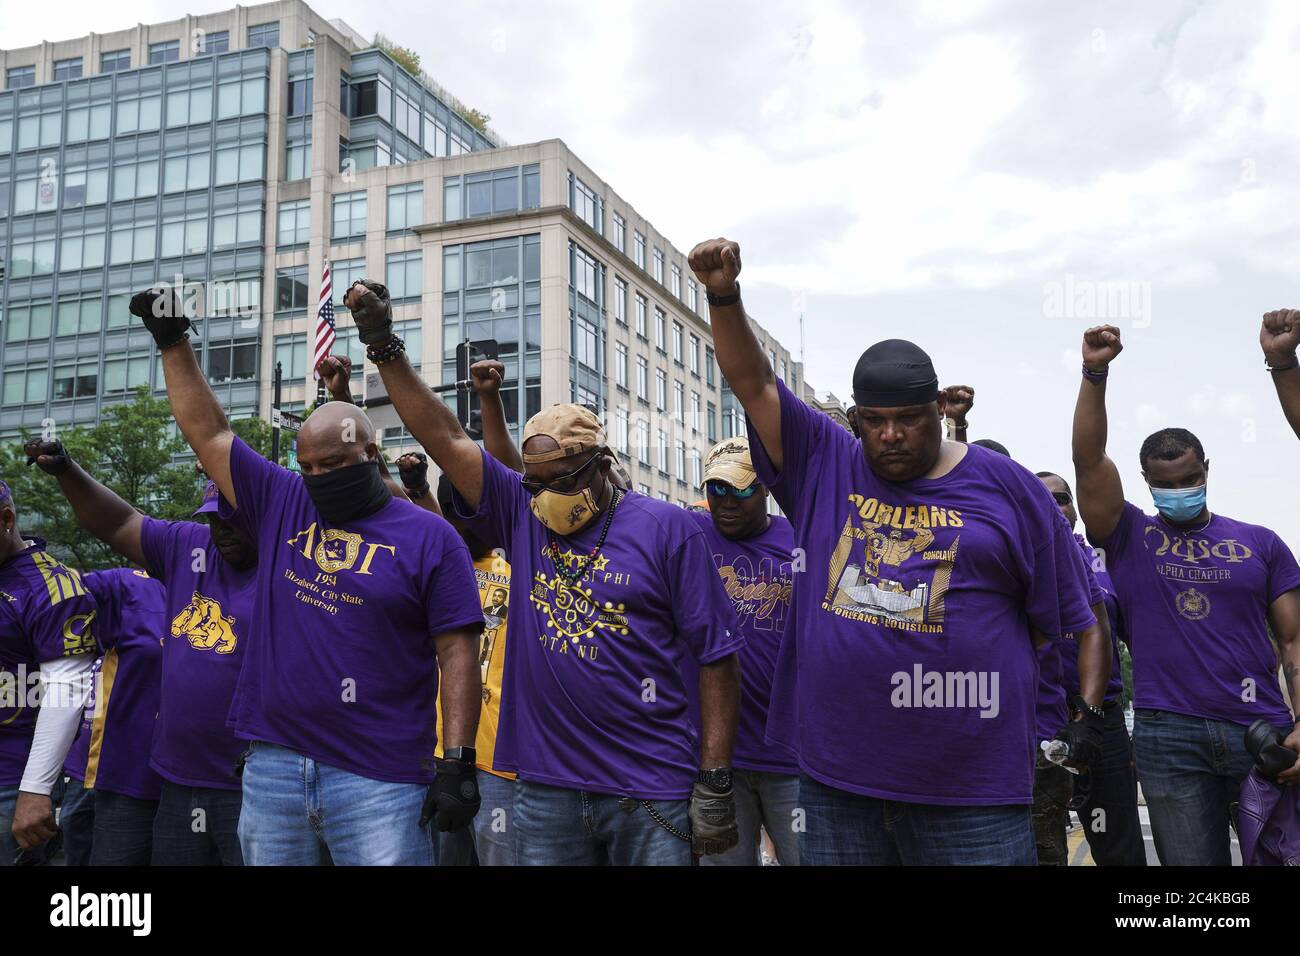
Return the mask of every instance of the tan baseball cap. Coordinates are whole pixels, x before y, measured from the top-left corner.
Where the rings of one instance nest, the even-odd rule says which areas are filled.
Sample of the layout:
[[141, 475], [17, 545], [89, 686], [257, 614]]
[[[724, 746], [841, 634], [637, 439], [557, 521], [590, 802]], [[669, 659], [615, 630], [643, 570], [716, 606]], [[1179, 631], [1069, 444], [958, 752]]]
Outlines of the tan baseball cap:
[[554, 405], [541, 411], [528, 420], [524, 428], [523, 445], [534, 436], [546, 436], [554, 440], [560, 448], [545, 452], [530, 454], [523, 451], [522, 456], [524, 463], [538, 463], [556, 460], [596, 450], [607, 445], [604, 429], [596, 415], [585, 406], [572, 403]]
[[752, 464], [748, 439], [744, 437], [732, 437], [724, 440], [713, 446], [706, 457], [704, 467], [704, 481], [720, 480], [738, 489], [752, 485], [758, 476]]

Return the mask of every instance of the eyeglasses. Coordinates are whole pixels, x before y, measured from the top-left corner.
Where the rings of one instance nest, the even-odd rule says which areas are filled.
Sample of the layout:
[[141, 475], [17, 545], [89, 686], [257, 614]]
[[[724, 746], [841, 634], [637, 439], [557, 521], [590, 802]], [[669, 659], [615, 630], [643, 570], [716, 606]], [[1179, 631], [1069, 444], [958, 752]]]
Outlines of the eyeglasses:
[[1056, 503], [1062, 506], [1067, 505], [1072, 503], [1072, 497], [1070, 493], [1066, 492], [1054, 492], [1052, 495]]
[[723, 498], [729, 495], [740, 500], [748, 500], [759, 490], [756, 482], [744, 488], [736, 488], [724, 482], [711, 480], [706, 483], [706, 489], [708, 493], [716, 497]]
[[544, 490], [549, 490], [562, 494], [570, 494], [579, 487], [579, 479], [593, 464], [601, 459], [601, 453], [596, 453], [574, 471], [546, 480], [532, 476], [524, 475], [521, 479], [521, 483], [528, 493], [535, 497]]

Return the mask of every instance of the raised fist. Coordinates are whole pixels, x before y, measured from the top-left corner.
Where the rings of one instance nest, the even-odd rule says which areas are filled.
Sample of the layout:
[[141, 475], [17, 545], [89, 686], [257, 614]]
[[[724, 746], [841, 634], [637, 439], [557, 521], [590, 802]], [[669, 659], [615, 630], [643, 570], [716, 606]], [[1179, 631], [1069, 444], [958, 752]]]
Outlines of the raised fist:
[[737, 278], [742, 267], [739, 243], [722, 238], [700, 242], [693, 248], [688, 257], [689, 266], [706, 290], [716, 295], [734, 295]]
[[966, 417], [973, 406], [974, 400], [974, 390], [971, 386], [959, 385], [944, 387], [943, 394], [945, 398], [945, 417], [953, 420], [958, 425], [963, 427], [966, 423]]
[[1123, 349], [1120, 330], [1116, 326], [1104, 325], [1087, 329], [1084, 333], [1082, 350], [1083, 364], [1090, 369], [1097, 370], [1105, 369], [1118, 355]]
[[182, 303], [173, 290], [151, 289], [134, 294], [128, 307], [131, 313], [141, 319], [161, 350], [185, 340], [187, 330], [193, 327], [185, 313]]
[[1288, 365], [1294, 362], [1300, 338], [1300, 309], [1281, 309], [1264, 314], [1260, 334], [1260, 344], [1270, 365]]
[[428, 466], [427, 456], [421, 452], [406, 453], [399, 457], [396, 462], [402, 483], [407, 490], [421, 495], [430, 490], [427, 478]]
[[351, 311], [361, 341], [368, 345], [388, 342], [392, 335], [392, 313], [389, 292], [384, 284], [361, 278], [350, 287], [344, 298], [344, 304]]
[[504, 380], [505, 366], [500, 361], [488, 359], [474, 363], [469, 370], [475, 392], [481, 395], [494, 393], [498, 392]]
[[346, 355], [338, 355], [333, 354], [323, 357], [316, 370], [331, 395], [337, 400], [350, 401], [351, 397], [349, 386], [352, 365], [350, 357]]
[[27, 466], [35, 464], [48, 474], [56, 476], [66, 472], [70, 466], [71, 461], [60, 441], [50, 441], [37, 438], [24, 443], [23, 450], [27, 457]]

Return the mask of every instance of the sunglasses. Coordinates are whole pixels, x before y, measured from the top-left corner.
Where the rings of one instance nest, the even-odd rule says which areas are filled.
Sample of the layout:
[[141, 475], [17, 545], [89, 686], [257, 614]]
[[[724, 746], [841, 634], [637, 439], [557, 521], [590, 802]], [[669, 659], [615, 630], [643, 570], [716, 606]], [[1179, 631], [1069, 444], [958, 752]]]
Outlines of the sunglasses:
[[739, 500], [748, 500], [759, 490], [756, 482], [744, 488], [736, 488], [724, 482], [718, 481], [708, 481], [705, 486], [708, 493], [716, 497], [723, 498], [729, 495]]
[[521, 483], [531, 496], [536, 496], [545, 490], [550, 490], [560, 494], [568, 494], [578, 489], [581, 476], [590, 469], [592, 465], [600, 460], [602, 456], [598, 452], [574, 471], [546, 480], [531, 476], [525, 475], [521, 477]]
[[1054, 492], [1052, 494], [1053, 498], [1058, 505], [1067, 505], [1072, 503], [1072, 497], [1070, 493], [1066, 492]]

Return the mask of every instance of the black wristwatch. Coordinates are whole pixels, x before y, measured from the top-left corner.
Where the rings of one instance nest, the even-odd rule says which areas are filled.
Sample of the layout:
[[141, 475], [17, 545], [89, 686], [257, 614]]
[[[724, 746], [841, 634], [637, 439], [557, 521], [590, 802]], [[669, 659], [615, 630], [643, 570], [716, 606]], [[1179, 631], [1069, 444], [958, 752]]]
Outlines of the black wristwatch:
[[1077, 711], [1088, 714], [1099, 719], [1104, 719], [1104, 712], [1103, 708], [1094, 706], [1090, 704], [1080, 695], [1075, 695], [1071, 702], [1072, 705]]
[[735, 283], [735, 291], [732, 295], [717, 296], [706, 289], [706, 300], [709, 305], [721, 307], [734, 305], [740, 301], [741, 295], [739, 282]]
[[733, 773], [731, 768], [723, 767], [710, 769], [701, 769], [697, 777], [697, 782], [703, 783], [716, 793], [723, 793], [731, 790]]
[[445, 748], [444, 755], [445, 759], [456, 760], [465, 763], [472, 764], [476, 764], [476, 751], [474, 747], [461, 746]]

